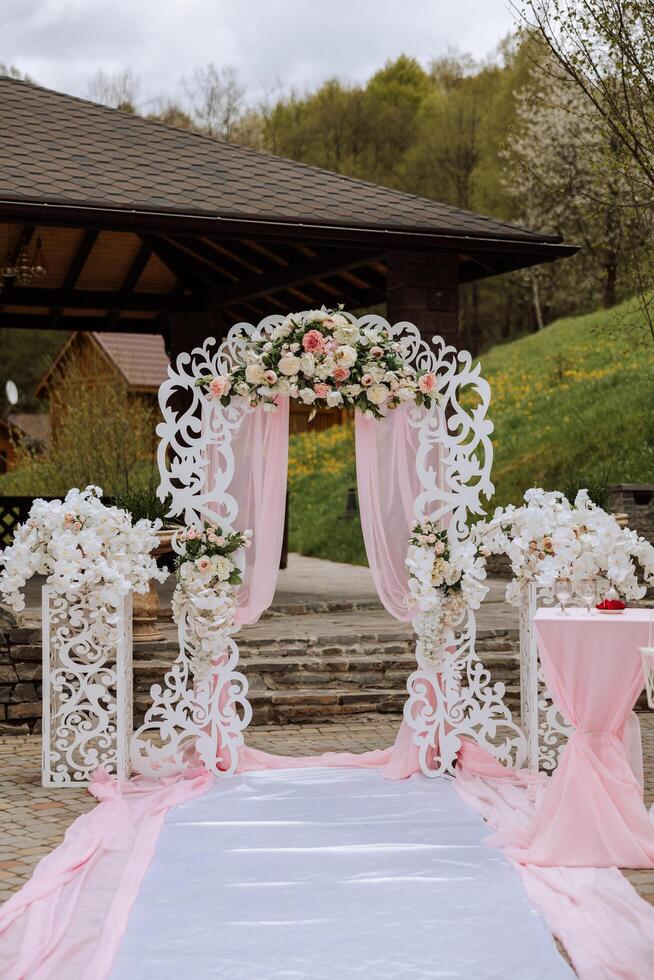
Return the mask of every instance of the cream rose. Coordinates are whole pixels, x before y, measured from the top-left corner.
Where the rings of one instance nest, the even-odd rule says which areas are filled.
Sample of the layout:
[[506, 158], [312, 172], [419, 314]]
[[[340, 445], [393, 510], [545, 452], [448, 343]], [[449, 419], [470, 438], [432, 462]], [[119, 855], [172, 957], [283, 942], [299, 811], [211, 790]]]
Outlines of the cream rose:
[[211, 563], [217, 576], [220, 581], [227, 581], [234, 567], [233, 563], [227, 558], [223, 556], [215, 556]]
[[307, 405], [310, 405], [314, 403], [316, 399], [316, 395], [315, 391], [311, 388], [306, 387], [301, 389], [299, 393], [299, 397], [302, 402]]
[[387, 401], [390, 393], [389, 389], [386, 385], [379, 383], [374, 383], [367, 390], [367, 398], [372, 404], [381, 405]]
[[248, 365], [246, 368], [245, 374], [246, 380], [249, 384], [260, 384], [264, 379], [264, 369], [261, 364], [256, 362]]
[[333, 333], [334, 338], [339, 344], [346, 345], [354, 345], [360, 341], [360, 332], [358, 326], [351, 324], [341, 314], [333, 317], [336, 324]]
[[311, 377], [314, 373], [316, 364], [314, 355], [307, 352], [300, 357], [300, 369], [306, 377]]
[[357, 352], [355, 348], [346, 344], [338, 347], [333, 355], [336, 362], [340, 367], [351, 368], [355, 363], [357, 359]]
[[281, 373], [286, 376], [291, 376], [297, 374], [301, 366], [301, 359], [293, 354], [286, 354], [278, 361], [278, 368]]

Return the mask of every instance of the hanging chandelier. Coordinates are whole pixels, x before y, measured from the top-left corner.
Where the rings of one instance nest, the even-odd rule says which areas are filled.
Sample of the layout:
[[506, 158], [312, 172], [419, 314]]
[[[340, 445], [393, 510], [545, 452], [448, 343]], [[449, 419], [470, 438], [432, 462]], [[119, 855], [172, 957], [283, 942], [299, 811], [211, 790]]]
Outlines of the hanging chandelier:
[[41, 237], [37, 237], [35, 250], [30, 257], [28, 246], [24, 244], [20, 249], [14, 261], [7, 264], [0, 271], [0, 291], [7, 280], [13, 280], [15, 284], [22, 286], [26, 285], [34, 279], [46, 276], [47, 268]]

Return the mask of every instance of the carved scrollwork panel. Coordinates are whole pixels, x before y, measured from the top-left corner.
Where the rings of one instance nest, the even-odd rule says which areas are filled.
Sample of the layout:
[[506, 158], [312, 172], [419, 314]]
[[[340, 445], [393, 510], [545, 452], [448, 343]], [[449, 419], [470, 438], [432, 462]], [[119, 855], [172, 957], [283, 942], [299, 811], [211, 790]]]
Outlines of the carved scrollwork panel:
[[42, 639], [43, 643], [43, 786], [88, 786], [93, 772], [98, 766], [124, 779], [129, 775], [129, 741], [131, 733], [132, 683], [131, 596], [124, 597], [116, 608], [100, 601], [97, 593], [87, 590], [59, 593], [46, 586], [43, 591]]

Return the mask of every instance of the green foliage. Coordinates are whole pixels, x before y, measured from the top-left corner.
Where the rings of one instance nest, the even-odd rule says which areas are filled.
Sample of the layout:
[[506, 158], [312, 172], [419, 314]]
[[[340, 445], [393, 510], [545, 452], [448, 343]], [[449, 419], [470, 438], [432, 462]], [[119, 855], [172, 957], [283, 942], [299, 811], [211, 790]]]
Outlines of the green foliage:
[[52, 446], [45, 456], [33, 456], [27, 446], [19, 445], [17, 467], [0, 477], [0, 494], [59, 495], [71, 488], [93, 484], [101, 486], [106, 496], [122, 496], [140, 488], [146, 488], [152, 484], [155, 446], [155, 410], [140, 398], [128, 395], [125, 388], [112, 382], [89, 382], [74, 369], [56, 385], [51, 408], [53, 420]]
[[[611, 310], [557, 321], [540, 332], [494, 348], [482, 358], [482, 374], [491, 384], [490, 416], [495, 426], [493, 480], [497, 490], [487, 509], [520, 501], [525, 490], [532, 486], [563, 490], [571, 500], [583, 486], [601, 507], [607, 504], [607, 484], [625, 482], [654, 483], [654, 350], [638, 343], [643, 328], [642, 314], [636, 301]], [[355, 484], [353, 429], [350, 424], [322, 432], [292, 436], [289, 466], [291, 550], [334, 560], [366, 564], [365, 553], [358, 519], [345, 517], [348, 488]]]
[[115, 505], [131, 514], [133, 522], [143, 519], [153, 520], [158, 519], [166, 523], [171, 500], [170, 495], [161, 502], [155, 489], [158, 482], [158, 473], [153, 468], [151, 480], [144, 486], [138, 486], [116, 495], [113, 501]]
[[66, 339], [67, 332], [58, 331], [1, 328], [0, 333], [0, 404], [3, 410], [9, 411], [9, 406], [4, 401], [4, 389], [6, 381], [11, 379], [16, 383], [19, 391], [19, 402], [11, 411], [20, 412], [43, 411], [43, 405], [34, 394], [37, 385], [46, 373], [56, 355]]
[[348, 512], [348, 495], [356, 483], [354, 455], [354, 436], [352, 423], [335, 426], [322, 432], [308, 432], [291, 436], [289, 450], [289, 542], [290, 550], [335, 561], [356, 564], [367, 564], [358, 515]]

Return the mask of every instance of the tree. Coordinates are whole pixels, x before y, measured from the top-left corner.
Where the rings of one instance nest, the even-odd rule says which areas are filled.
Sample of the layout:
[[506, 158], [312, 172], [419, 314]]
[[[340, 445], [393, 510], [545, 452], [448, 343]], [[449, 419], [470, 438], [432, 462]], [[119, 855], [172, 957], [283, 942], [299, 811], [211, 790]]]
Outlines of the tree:
[[87, 97], [92, 101], [128, 112], [134, 113], [138, 104], [141, 85], [140, 77], [130, 68], [107, 73], [101, 68], [89, 80], [87, 86]]
[[239, 81], [234, 67], [218, 68], [211, 62], [204, 67], [196, 69], [190, 79], [185, 79], [183, 84], [191, 105], [193, 118], [198, 128], [210, 136], [231, 141], [243, 110], [245, 90]]
[[583, 102], [585, 115], [602, 131], [606, 145], [611, 147], [611, 159], [603, 194], [604, 205], [613, 208], [611, 228], [618, 223], [630, 226], [632, 242], [629, 259], [633, 280], [651, 335], [654, 340], [654, 272], [652, 232], [654, 224], [654, 32], [654, 4], [649, 0], [527, 0], [523, 20], [528, 34], [546, 53], [558, 71], [575, 89]]

